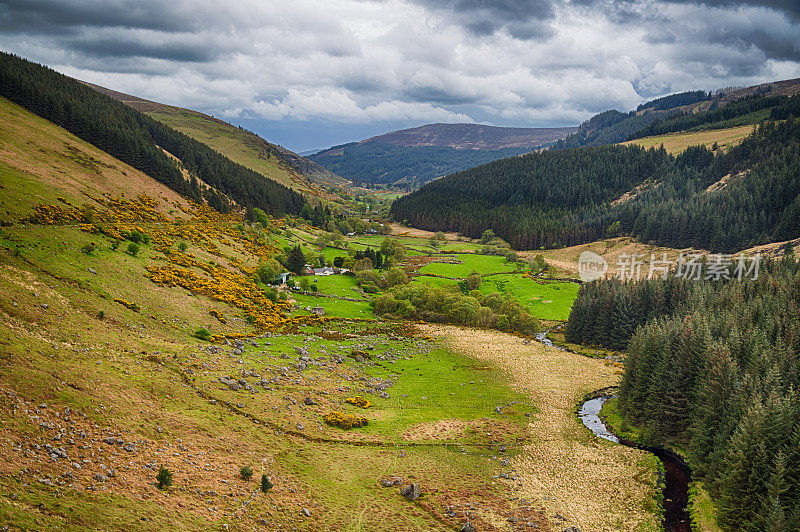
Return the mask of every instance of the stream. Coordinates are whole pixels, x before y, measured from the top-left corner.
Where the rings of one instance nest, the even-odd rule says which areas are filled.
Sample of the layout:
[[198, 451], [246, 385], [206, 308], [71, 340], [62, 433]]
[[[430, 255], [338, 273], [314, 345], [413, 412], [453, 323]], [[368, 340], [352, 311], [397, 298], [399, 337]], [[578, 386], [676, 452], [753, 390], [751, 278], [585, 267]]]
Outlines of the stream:
[[579, 410], [579, 416], [586, 427], [599, 437], [621, 444], [649, 451], [654, 454], [662, 461], [665, 471], [665, 487], [663, 492], [664, 498], [664, 532], [690, 532], [691, 528], [687, 506], [688, 502], [688, 491], [690, 479], [690, 469], [679, 456], [663, 448], [642, 446], [625, 440], [621, 440], [608, 429], [600, 418], [599, 414], [603, 403], [612, 396], [602, 396], [585, 401]]

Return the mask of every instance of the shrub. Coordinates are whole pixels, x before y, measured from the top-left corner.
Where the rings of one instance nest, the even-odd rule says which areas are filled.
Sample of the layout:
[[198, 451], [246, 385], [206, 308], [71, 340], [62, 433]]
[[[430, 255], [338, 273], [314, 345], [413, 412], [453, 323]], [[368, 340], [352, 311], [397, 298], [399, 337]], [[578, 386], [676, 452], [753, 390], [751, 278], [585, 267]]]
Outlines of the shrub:
[[132, 242], [128, 244], [127, 249], [127, 253], [131, 255], [132, 256], [136, 256], [138, 253], [140, 249], [139, 245], [134, 242]]
[[178, 243], [177, 247], [180, 252], [185, 252], [188, 246], [187, 246], [186, 242], [182, 241]]
[[261, 481], [261, 491], [265, 493], [269, 491], [273, 486], [273, 484], [269, 478], [266, 474], [262, 474]]
[[172, 479], [173, 475], [168, 469], [161, 465], [158, 472], [156, 477], [158, 489], [162, 490], [172, 485]]
[[93, 241], [81, 247], [81, 251], [86, 254], [90, 254], [96, 249], [96, 245]]
[[112, 241], [111, 246], [112, 250], [116, 250], [119, 248], [120, 242], [120, 241], [115, 239], [115, 240]]
[[209, 330], [203, 327], [201, 327], [195, 331], [194, 336], [199, 339], [206, 341], [210, 341], [212, 337], [212, 336]]
[[345, 399], [345, 403], [351, 404], [363, 408], [368, 408], [373, 405], [370, 401], [362, 396], [355, 396], [357, 397], [352, 397]]
[[146, 244], [150, 242], [150, 236], [137, 230], [134, 230], [129, 232], [124, 235], [127, 239], [134, 243], [142, 243]]
[[367, 418], [363, 416], [358, 416], [351, 414], [347, 414], [337, 411], [333, 411], [323, 416], [324, 421], [329, 425], [339, 427], [345, 430], [366, 426], [368, 422]]
[[99, 310], [98, 313], [98, 319], [102, 320], [103, 318], [104, 320], [105, 315], [103, 310]]
[[247, 466], [242, 466], [239, 471], [240, 475], [240, 476], [243, 480], [248, 481], [252, 478], [253, 473], [253, 469], [251, 467]]
[[260, 281], [265, 284], [273, 284], [277, 275], [282, 271], [283, 267], [278, 261], [273, 258], [259, 264], [256, 273]]

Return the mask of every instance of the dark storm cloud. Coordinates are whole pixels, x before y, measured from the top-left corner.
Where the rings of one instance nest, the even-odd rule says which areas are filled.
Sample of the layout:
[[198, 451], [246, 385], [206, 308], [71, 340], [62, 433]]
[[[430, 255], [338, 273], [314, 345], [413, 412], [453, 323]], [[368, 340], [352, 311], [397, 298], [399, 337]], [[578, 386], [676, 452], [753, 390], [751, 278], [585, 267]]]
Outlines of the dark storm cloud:
[[72, 32], [81, 27], [117, 27], [143, 29], [162, 31], [184, 31], [196, 29], [198, 21], [193, 19], [192, 12], [184, 2], [158, 1], [145, 0], [134, 2], [118, 0], [81, 0], [77, 1], [55, 0], [0, 0], [0, 31], [34, 33], [46, 34]]
[[179, 62], [207, 62], [217, 59], [223, 55], [220, 50], [210, 46], [205, 48], [199, 46], [195, 43], [168, 43], [146, 42], [134, 39], [128, 39], [122, 40], [110, 38], [103, 38], [99, 39], [78, 39], [70, 42], [68, 46], [73, 50], [99, 59], [106, 58], [132, 58], [141, 57], [155, 59], [161, 59]]
[[0, 41], [3, 49], [52, 66], [67, 74], [122, 91], [223, 116], [250, 116], [278, 122], [358, 123], [483, 121], [501, 125], [570, 125], [608, 108], [631, 109], [646, 99], [672, 92], [751, 84], [800, 76], [800, 0], [568, 0], [239, 0], [227, 3], [216, 0], [0, 0]]
[[796, 0], [702, 0], [701, 2], [689, 0], [686, 1], [678, 0], [674, 3], [701, 4], [712, 7], [735, 8], [739, 6], [745, 5], [753, 7], [762, 7], [776, 10], [785, 14], [796, 21], [800, 20], [800, 1]]
[[501, 30], [506, 30], [512, 37], [525, 40], [549, 37], [552, 33], [549, 22], [554, 16], [553, 1], [547, 0], [412, 0], [416, 3], [432, 10], [443, 11], [451, 13], [455, 20], [473, 34], [479, 36], [486, 36], [491, 35]]

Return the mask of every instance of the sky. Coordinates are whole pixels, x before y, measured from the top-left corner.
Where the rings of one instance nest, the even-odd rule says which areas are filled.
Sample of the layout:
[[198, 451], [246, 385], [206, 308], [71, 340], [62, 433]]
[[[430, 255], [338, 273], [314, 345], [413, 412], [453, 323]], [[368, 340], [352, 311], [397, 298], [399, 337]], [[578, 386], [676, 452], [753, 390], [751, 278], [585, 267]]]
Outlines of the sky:
[[261, 134], [265, 138], [296, 151], [327, 147], [399, 129], [437, 122], [469, 122], [518, 127], [573, 126], [606, 109], [630, 110], [648, 99], [683, 90], [709, 90], [800, 77], [800, 0], [710, 0], [661, 2], [630, 0], [290, 0], [238, 0], [232, 3], [216, 0], [0, 0], [0, 49], [49, 66], [68, 75], [126, 93], [211, 114]]

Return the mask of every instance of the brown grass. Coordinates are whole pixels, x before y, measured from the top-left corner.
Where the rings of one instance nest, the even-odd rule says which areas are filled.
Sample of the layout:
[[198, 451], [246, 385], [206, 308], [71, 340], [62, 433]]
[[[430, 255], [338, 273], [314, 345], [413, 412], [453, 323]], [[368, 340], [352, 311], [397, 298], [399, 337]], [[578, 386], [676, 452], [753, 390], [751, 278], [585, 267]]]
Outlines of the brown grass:
[[426, 326], [427, 332], [432, 335], [445, 337], [450, 347], [482, 361], [497, 365], [508, 371], [517, 387], [529, 394], [535, 405], [541, 412], [532, 419], [530, 426], [533, 441], [511, 464], [524, 477], [518, 496], [532, 498], [545, 506], [553, 520], [556, 513], [566, 518], [562, 523], [593, 531], [638, 530], [643, 526], [655, 526], [655, 518], [644, 509], [652, 493], [653, 475], [638, 463], [647, 453], [617, 445], [606, 444], [594, 438], [576, 419], [575, 409], [582, 396], [588, 392], [619, 383], [612, 366], [602, 361], [549, 348], [537, 343], [526, 345], [517, 337], [501, 333], [442, 326]]
[[76, 137], [65, 130], [0, 97], [0, 136], [5, 140], [0, 150], [0, 162], [27, 174], [49, 189], [79, 203], [85, 202], [92, 203], [86, 195], [99, 196], [104, 193], [119, 197], [123, 195], [130, 198], [145, 194], [160, 201], [159, 210], [167, 214], [173, 202], [188, 204], [180, 195], [141, 172]]
[[623, 145], [636, 144], [646, 148], [657, 148], [663, 144], [665, 149], [672, 154], [677, 154], [686, 150], [689, 146], [704, 145], [710, 149], [715, 141], [721, 149], [725, 151], [737, 145], [754, 131], [755, 125], [745, 125], [731, 128], [693, 132], [679, 132], [637, 139], [621, 143]]

